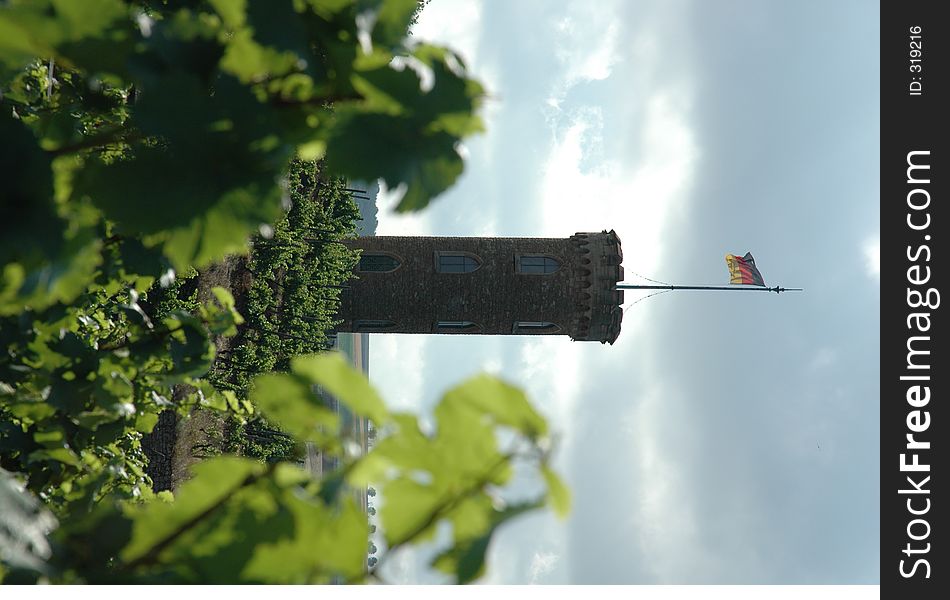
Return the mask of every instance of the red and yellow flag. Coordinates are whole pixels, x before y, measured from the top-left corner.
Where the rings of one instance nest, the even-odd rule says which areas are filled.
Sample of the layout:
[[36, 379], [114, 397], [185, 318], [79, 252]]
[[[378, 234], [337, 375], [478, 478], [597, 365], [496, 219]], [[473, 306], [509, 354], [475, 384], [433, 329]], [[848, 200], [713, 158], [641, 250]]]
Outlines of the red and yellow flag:
[[725, 258], [731, 277], [730, 284], [744, 284], [760, 286], [765, 286], [765, 281], [756, 267], [754, 259], [748, 252], [741, 258], [731, 254], [727, 254]]

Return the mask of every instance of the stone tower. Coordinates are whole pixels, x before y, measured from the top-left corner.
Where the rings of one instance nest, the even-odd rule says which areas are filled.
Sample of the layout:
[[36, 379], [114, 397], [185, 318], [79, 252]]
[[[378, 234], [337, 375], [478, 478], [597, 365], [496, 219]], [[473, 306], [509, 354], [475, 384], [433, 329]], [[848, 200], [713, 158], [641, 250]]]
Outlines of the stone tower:
[[521, 335], [568, 335], [574, 340], [613, 343], [620, 333], [623, 295], [614, 285], [623, 279], [621, 243], [613, 230], [599, 233], [579, 233], [567, 238], [387, 237], [364, 237], [344, 242], [362, 252], [356, 275], [342, 295], [338, 331], [356, 332]]

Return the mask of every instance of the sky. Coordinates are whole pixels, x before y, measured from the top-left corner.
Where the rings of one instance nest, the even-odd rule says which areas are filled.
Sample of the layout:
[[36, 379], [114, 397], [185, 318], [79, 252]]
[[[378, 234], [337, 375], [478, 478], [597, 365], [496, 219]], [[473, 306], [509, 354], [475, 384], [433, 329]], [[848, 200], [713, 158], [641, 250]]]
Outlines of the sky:
[[[455, 186], [421, 214], [395, 215], [393, 194], [381, 195], [378, 235], [567, 237], [578, 231], [616, 230], [622, 241], [627, 283], [646, 283], [639, 275], [672, 283], [728, 283], [724, 254], [752, 252], [767, 284], [806, 288], [803, 293], [759, 294], [672, 292], [635, 302], [647, 293], [627, 291], [622, 333], [614, 346], [553, 337], [372, 335], [370, 343], [370, 377], [393, 407], [428, 414], [446, 388], [485, 370], [522, 387], [559, 435], [556, 467], [573, 490], [573, 514], [563, 522], [547, 510], [514, 521], [498, 532], [489, 551], [487, 583], [593, 584], [879, 583], [879, 6], [872, 1], [646, 0], [432, 0], [422, 14], [413, 36], [459, 50], [471, 71], [490, 90], [483, 114], [488, 131], [465, 143], [466, 171]], [[444, 582], [425, 567], [431, 548], [387, 560], [385, 576], [395, 583]], [[519, 490], [537, 489], [539, 483], [523, 476]]]

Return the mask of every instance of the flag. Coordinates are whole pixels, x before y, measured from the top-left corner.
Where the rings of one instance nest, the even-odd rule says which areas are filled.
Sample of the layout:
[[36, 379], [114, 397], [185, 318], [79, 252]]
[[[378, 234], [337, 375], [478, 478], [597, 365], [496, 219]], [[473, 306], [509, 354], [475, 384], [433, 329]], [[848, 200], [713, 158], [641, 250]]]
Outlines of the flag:
[[738, 257], [728, 253], [725, 258], [731, 277], [730, 284], [745, 284], [761, 286], [765, 286], [764, 280], [756, 267], [754, 259], [751, 254], [747, 252], [742, 258]]

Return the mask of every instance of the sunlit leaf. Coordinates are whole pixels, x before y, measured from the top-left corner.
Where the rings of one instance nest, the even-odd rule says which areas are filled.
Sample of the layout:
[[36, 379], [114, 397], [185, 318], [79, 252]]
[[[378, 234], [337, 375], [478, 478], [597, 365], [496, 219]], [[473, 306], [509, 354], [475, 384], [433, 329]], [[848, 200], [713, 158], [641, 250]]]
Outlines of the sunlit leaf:
[[292, 362], [292, 368], [294, 372], [321, 386], [343, 403], [355, 414], [369, 418], [377, 424], [381, 424], [388, 418], [386, 408], [376, 391], [369, 383], [366, 376], [348, 364], [340, 353], [326, 353], [304, 357], [297, 357]]
[[512, 427], [520, 433], [532, 439], [545, 435], [547, 431], [546, 420], [534, 410], [523, 391], [499, 379], [486, 375], [480, 375], [446, 392], [445, 400], [447, 404], [460, 404], [465, 405], [489, 417], [496, 423]]
[[550, 504], [558, 517], [563, 519], [567, 517], [570, 512], [571, 502], [571, 497], [570, 492], [559, 476], [546, 465], [542, 465], [541, 470], [548, 488], [548, 497]]
[[418, 483], [409, 479], [398, 479], [385, 486], [386, 501], [380, 511], [380, 521], [386, 541], [388, 545], [404, 541], [414, 534], [425, 540], [435, 534], [435, 522], [429, 522], [429, 516], [446, 501], [444, 494], [432, 486]]
[[122, 560], [129, 564], [150, 554], [160, 554], [162, 549], [159, 545], [183, 529], [191, 522], [221, 504], [248, 479], [264, 473], [265, 466], [255, 461], [228, 457], [221, 457], [198, 464], [194, 468], [194, 478], [183, 485], [173, 504], [153, 503], [142, 506], [130, 506], [125, 513], [133, 520], [132, 538], [121, 554]]
[[252, 403], [271, 419], [278, 423], [283, 430], [302, 440], [310, 439], [322, 432], [335, 431], [339, 425], [339, 416], [327, 408], [312, 388], [312, 383], [308, 380], [297, 376], [281, 374], [262, 375], [256, 379], [250, 397]]
[[366, 558], [366, 539], [368, 535], [368, 527], [365, 516], [349, 499], [340, 508], [332, 509], [312, 500], [286, 492], [283, 496], [283, 509], [289, 512], [294, 524], [293, 536], [271, 543], [264, 543], [257, 546], [253, 556], [242, 575], [248, 580], [270, 583], [295, 583], [332, 582], [334, 577], [354, 577], [363, 572]]

